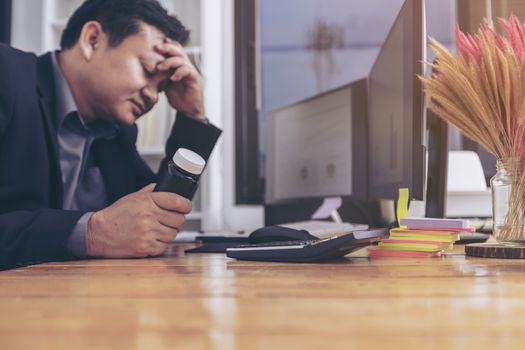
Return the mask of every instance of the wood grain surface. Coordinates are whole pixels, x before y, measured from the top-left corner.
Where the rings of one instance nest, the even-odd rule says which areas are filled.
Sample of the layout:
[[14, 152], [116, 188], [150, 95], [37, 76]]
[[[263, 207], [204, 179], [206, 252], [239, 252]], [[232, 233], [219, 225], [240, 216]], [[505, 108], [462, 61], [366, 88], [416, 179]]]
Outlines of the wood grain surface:
[[419, 259], [395, 258], [368, 259], [365, 248], [340, 261], [320, 264], [263, 263], [234, 261], [221, 254], [185, 255], [183, 251], [188, 245], [174, 246], [167, 256], [158, 258], [125, 260], [92, 260], [46, 264], [0, 272], [0, 349], [273, 349], [523, 349], [525, 342], [524, 322], [525, 308], [525, 261], [465, 257], [461, 245], [456, 251], [441, 258]]

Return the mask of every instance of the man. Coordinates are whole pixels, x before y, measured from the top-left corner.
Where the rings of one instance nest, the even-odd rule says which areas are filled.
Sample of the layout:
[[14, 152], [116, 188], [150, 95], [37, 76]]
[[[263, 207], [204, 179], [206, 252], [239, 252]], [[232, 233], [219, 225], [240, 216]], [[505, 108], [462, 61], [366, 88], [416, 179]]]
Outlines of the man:
[[42, 262], [91, 257], [112, 258], [156, 256], [166, 251], [167, 245], [182, 227], [192, 203], [173, 193], [152, 193], [156, 177], [139, 156], [135, 148], [136, 132], [135, 120], [155, 106], [160, 92], [166, 93], [170, 105], [178, 111], [177, 119], [166, 147], [167, 158], [163, 161], [162, 169], [178, 147], [194, 149], [207, 159], [221, 131], [205, 121], [201, 78], [181, 46], [187, 41], [189, 33], [177, 19], [171, 16], [154, 0], [86, 0], [71, 17], [61, 38], [61, 51], [39, 57], [0, 45], [0, 269]]

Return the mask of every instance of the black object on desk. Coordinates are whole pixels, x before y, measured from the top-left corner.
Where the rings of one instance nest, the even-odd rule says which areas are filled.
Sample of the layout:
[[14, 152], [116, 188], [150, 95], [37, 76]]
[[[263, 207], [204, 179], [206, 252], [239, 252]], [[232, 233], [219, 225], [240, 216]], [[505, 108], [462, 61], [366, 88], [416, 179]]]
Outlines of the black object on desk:
[[203, 245], [195, 248], [187, 249], [185, 253], [225, 253], [227, 248], [238, 246], [244, 244], [254, 244], [280, 241], [313, 240], [318, 240], [318, 238], [310, 234], [304, 230], [299, 230], [278, 226], [268, 226], [256, 230], [251, 233], [248, 238], [244, 237], [235, 237], [230, 236], [226, 237], [212, 236], [208, 237], [204, 235], [196, 237], [196, 240], [201, 241]]
[[343, 235], [320, 240], [316, 239], [284, 241], [270, 242], [256, 244], [242, 245], [235, 247], [227, 248], [227, 256], [241, 260], [270, 261], [287, 262], [315, 262], [324, 260], [340, 258], [353, 251], [369, 245], [379, 240], [379, 239], [388, 237], [389, 231], [387, 228], [363, 231], [358, 231]]
[[249, 237], [249, 243], [254, 244], [270, 242], [283, 241], [310, 240], [318, 240], [319, 238], [310, 234], [310, 233], [305, 230], [298, 230], [290, 228], [279, 226], [268, 226], [256, 230], [251, 233]]
[[478, 243], [482, 243], [486, 241], [487, 241], [490, 236], [490, 234], [477, 232], [461, 232], [460, 235], [460, 239], [454, 243], [457, 244], [461, 244]]
[[223, 237], [219, 236], [209, 236], [204, 235], [200, 236], [195, 236], [196, 241], [202, 242], [202, 245], [194, 248], [186, 249], [184, 253], [225, 253], [227, 248], [250, 243], [248, 237], [237, 237], [227, 236]]
[[225, 253], [227, 250], [227, 248], [238, 246], [242, 244], [246, 244], [248, 241], [237, 240], [239, 241], [233, 241], [229, 241], [206, 243], [198, 247], [192, 248], [185, 250], [185, 253]]

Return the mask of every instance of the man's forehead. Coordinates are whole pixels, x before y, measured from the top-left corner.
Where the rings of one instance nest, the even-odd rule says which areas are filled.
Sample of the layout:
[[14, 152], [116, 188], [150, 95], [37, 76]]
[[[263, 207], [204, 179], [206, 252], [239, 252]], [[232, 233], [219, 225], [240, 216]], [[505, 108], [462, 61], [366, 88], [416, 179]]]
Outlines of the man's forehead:
[[157, 28], [151, 25], [146, 24], [141, 22], [139, 32], [136, 34], [140, 36], [144, 39], [150, 42], [154, 42], [156, 44], [163, 43], [166, 39], [167, 38], [166, 34], [161, 31]]
[[135, 42], [130, 42], [130, 46], [132, 50], [137, 52], [142, 58], [147, 59], [153, 59], [157, 61], [166, 58], [156, 50], [156, 46], [165, 43], [166, 39], [166, 35], [159, 31], [153, 32], [149, 30], [142, 28], [139, 32], [135, 34]]

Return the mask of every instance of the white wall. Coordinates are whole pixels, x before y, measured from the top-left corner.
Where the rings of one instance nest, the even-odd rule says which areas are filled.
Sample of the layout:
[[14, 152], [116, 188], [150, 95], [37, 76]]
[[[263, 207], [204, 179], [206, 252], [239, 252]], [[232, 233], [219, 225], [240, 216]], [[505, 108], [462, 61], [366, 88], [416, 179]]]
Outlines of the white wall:
[[41, 33], [43, 26], [43, 14], [44, 1], [26, 0], [17, 0], [12, 2], [12, 17], [11, 40], [11, 46], [18, 48], [25, 51], [30, 51], [39, 54], [43, 53], [43, 46]]

